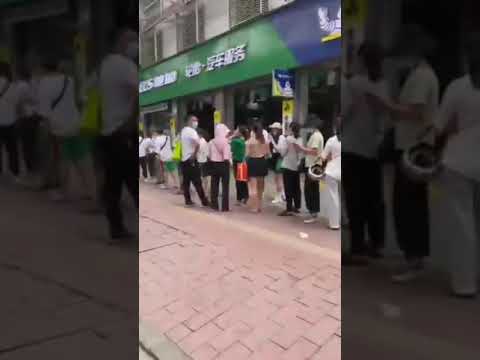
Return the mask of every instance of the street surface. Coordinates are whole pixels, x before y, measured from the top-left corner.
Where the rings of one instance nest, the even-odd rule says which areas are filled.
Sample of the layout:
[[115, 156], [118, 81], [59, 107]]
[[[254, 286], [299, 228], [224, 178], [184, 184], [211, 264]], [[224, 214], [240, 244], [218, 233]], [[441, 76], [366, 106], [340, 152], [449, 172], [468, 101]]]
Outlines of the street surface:
[[[340, 233], [327, 230], [324, 224], [304, 225], [300, 218], [281, 218], [276, 216], [279, 208], [267, 208], [263, 214], [250, 214], [244, 209], [232, 206], [232, 213], [220, 214], [198, 207], [185, 209], [182, 196], [175, 195], [151, 185], [141, 184], [140, 203], [140, 323], [168, 343], [163, 349], [168, 352], [173, 347], [183, 352], [185, 359], [205, 360], [210, 359], [238, 359], [281, 360], [306, 359], [319, 360], [340, 359], [341, 343]], [[154, 354], [160, 359], [170, 359], [158, 348]]]
[[0, 281], [2, 288], [0, 315], [2, 330], [0, 336], [0, 360], [37, 359], [67, 359], [71, 360], [100, 359], [130, 359], [137, 358], [138, 272], [134, 270], [138, 261], [136, 243], [123, 247], [113, 247], [106, 245], [107, 235], [104, 216], [83, 214], [71, 203], [52, 203], [46, 194], [23, 191], [11, 185], [0, 176], [0, 237], [2, 248], [0, 252]]

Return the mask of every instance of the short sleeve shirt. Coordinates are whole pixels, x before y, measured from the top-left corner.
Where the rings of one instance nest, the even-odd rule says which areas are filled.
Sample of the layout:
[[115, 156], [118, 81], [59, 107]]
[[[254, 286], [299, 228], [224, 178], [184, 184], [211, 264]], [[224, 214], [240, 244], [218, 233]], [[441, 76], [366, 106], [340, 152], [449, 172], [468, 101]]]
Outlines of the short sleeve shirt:
[[452, 136], [445, 150], [443, 160], [446, 167], [476, 181], [480, 181], [480, 162], [477, 157], [480, 152], [480, 89], [475, 89], [469, 76], [467, 75], [452, 82], [445, 93], [436, 121], [436, 127], [442, 131], [451, 119], [457, 119], [459, 131], [456, 135]]
[[400, 150], [405, 150], [419, 142], [418, 137], [424, 131], [427, 126], [432, 125], [438, 108], [439, 96], [439, 81], [433, 69], [428, 65], [424, 65], [416, 68], [408, 77], [406, 82], [401, 91], [399, 102], [404, 105], [425, 105], [422, 121], [414, 121], [410, 119], [401, 119], [397, 121], [395, 126], [396, 138], [396, 147]]
[[196, 147], [199, 143], [200, 139], [198, 134], [196, 130], [191, 127], [186, 126], [181, 132], [182, 154], [182, 161], [186, 161], [190, 159], [194, 153]]
[[317, 149], [318, 151], [318, 155], [307, 155], [305, 159], [305, 164], [307, 168], [314, 165], [322, 151], [323, 151], [324, 143], [324, 138], [321, 132], [317, 130], [310, 137], [307, 144], [307, 147], [311, 149]]
[[102, 64], [100, 71], [100, 87], [102, 99], [102, 135], [110, 135], [120, 128], [129, 121], [129, 118], [137, 106], [136, 95], [138, 87], [138, 70], [136, 64], [131, 60], [125, 56], [118, 54], [111, 54], [106, 57]]
[[52, 105], [59, 97], [65, 84], [66, 75], [60, 74], [52, 74], [41, 79], [38, 88], [38, 110], [41, 115], [48, 119], [52, 134], [59, 136], [72, 136], [78, 133], [81, 123], [81, 119], [79, 111], [77, 107], [75, 96], [75, 86], [73, 78], [67, 76], [68, 82], [63, 95], [57, 104], [52, 110]]

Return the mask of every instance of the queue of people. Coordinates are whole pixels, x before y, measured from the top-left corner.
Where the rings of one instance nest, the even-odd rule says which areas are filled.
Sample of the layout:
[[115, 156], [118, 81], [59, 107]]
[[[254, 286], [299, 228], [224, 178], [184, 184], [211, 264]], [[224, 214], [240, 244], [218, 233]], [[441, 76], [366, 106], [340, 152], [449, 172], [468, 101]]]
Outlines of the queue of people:
[[[191, 195], [194, 190], [203, 206], [222, 212], [230, 212], [231, 180], [234, 177], [236, 206], [246, 206], [251, 213], [261, 213], [266, 203], [265, 194], [267, 177], [272, 173], [274, 188], [273, 204], [284, 204], [286, 209], [280, 212], [278, 216], [293, 216], [301, 213], [303, 197], [307, 207], [308, 216], [303, 220], [308, 225], [318, 220], [320, 209], [320, 186], [325, 185], [325, 206], [329, 228], [337, 231], [340, 227], [341, 212], [340, 197], [341, 165], [341, 147], [340, 124], [336, 125], [336, 135], [327, 141], [325, 147], [320, 125], [310, 136], [305, 145], [300, 135], [301, 127], [297, 122], [291, 123], [284, 134], [280, 123], [273, 123], [267, 133], [260, 120], [252, 121], [252, 127], [240, 126], [234, 131], [221, 123], [215, 126], [213, 139], [208, 139], [208, 135], [198, 127], [198, 119], [191, 115], [186, 118], [186, 123], [176, 140], [163, 132], [153, 131], [153, 138], [140, 136], [139, 153], [143, 180], [148, 181], [147, 157], [149, 152], [155, 153], [157, 158], [157, 180], [163, 189], [170, 188], [178, 192], [181, 177], [181, 190], [187, 206], [194, 205]], [[322, 180], [309, 178], [307, 166], [319, 164], [326, 170]], [[301, 177], [305, 177], [305, 186], [302, 186]]]
[[[26, 71], [19, 71], [14, 74], [10, 63], [0, 63], [0, 173], [7, 173], [13, 184], [34, 190], [47, 191], [53, 201], [76, 200], [68, 189], [73, 180], [80, 181], [79, 188], [85, 190], [80, 199], [89, 202], [88, 211], [105, 212], [108, 222], [110, 244], [135, 237], [125, 224], [122, 213], [121, 200], [123, 187], [126, 186], [138, 208], [138, 186], [136, 176], [137, 159], [134, 153], [138, 122], [138, 36], [134, 31], [127, 29], [117, 29], [112, 34], [111, 43], [112, 47], [90, 79], [81, 94], [77, 94], [78, 87], [74, 76], [61, 58], [39, 54], [41, 59]], [[2, 169], [3, 150], [7, 152], [8, 169]]]
[[[440, 87], [437, 74], [427, 59], [435, 53], [435, 42], [420, 26], [410, 25], [404, 30], [391, 56], [402, 67], [398, 73], [401, 78], [398, 96], [392, 96], [389, 91], [390, 85], [383, 71], [385, 52], [375, 43], [364, 43], [357, 53], [357, 67], [342, 83], [342, 105], [344, 148], [344, 167], [346, 174], [343, 183], [351, 236], [350, 251], [343, 264], [365, 264], [366, 256], [373, 258], [381, 257], [385, 238], [385, 201], [383, 197], [383, 169], [385, 162], [390, 162], [395, 166], [393, 197], [394, 226], [397, 243], [404, 255], [405, 267], [392, 275], [393, 282], [402, 283], [414, 280], [422, 273], [433, 242], [448, 244], [450, 287], [452, 294], [458, 297], [472, 297], [477, 294], [479, 284], [480, 214], [479, 209], [480, 167], [476, 152], [479, 142], [480, 67], [479, 34], [472, 34], [466, 45], [466, 74], [449, 85], [444, 96], [440, 100]], [[429, 187], [433, 180], [442, 192], [442, 207], [447, 213], [437, 225], [444, 240], [431, 238]]]

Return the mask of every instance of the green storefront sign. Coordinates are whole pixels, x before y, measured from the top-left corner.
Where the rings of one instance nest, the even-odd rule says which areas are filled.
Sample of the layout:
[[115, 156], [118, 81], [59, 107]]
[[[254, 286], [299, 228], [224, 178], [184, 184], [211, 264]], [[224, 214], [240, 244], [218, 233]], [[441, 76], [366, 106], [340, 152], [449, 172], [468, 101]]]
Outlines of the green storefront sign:
[[282, 41], [272, 25], [268, 20], [264, 19], [239, 29], [227, 35], [208, 42], [201, 46], [145, 70], [140, 74], [140, 106], [148, 106], [167, 100], [218, 88], [271, 74], [272, 70], [277, 68], [288, 69], [298, 66], [295, 58]]

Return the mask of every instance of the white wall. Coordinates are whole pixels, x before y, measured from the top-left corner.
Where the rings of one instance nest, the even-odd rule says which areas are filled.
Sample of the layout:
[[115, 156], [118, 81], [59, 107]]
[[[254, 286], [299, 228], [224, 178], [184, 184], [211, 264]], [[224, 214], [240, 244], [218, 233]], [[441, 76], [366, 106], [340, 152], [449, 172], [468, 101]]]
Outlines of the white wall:
[[229, 30], [229, 11], [228, 0], [210, 0], [204, 1], [205, 23], [205, 39], [209, 39], [213, 37], [223, 33]]

